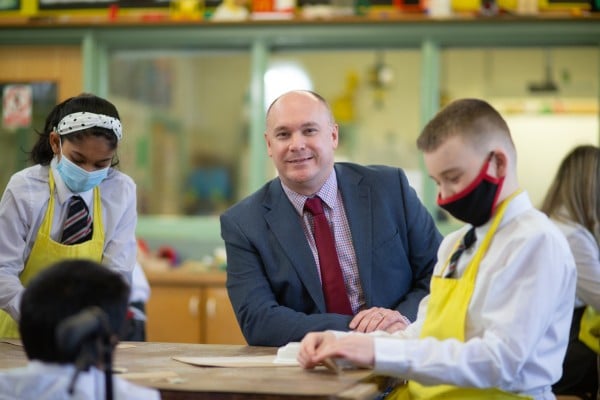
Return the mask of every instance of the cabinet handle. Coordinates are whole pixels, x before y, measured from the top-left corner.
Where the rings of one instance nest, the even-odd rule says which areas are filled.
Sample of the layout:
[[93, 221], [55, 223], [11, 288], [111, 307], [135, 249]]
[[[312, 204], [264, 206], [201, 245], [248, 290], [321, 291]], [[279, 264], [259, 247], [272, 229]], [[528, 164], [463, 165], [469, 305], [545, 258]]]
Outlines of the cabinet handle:
[[200, 301], [199, 296], [192, 296], [189, 298], [188, 305], [188, 310], [190, 315], [196, 318], [199, 314], [199, 307]]
[[215, 298], [211, 297], [209, 297], [206, 302], [206, 311], [207, 317], [211, 318], [215, 317], [216, 313], [217, 303]]

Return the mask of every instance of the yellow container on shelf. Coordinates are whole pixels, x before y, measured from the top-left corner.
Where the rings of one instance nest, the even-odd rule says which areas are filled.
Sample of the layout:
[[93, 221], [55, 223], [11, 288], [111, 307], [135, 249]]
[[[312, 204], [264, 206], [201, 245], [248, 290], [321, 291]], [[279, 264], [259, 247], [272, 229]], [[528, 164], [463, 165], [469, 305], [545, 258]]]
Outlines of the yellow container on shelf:
[[[528, 9], [527, 13], [532, 14], [538, 11], [570, 11], [575, 14], [579, 11], [590, 10], [591, 6], [589, 2], [572, 2], [566, 1], [564, 2], [548, 0], [532, 0], [537, 2], [537, 7], [534, 5]], [[478, 12], [481, 6], [481, 0], [452, 0], [452, 10], [458, 12]], [[519, 11], [523, 2], [518, 0], [496, 0], [499, 10]]]
[[545, 0], [539, 0], [539, 10], [558, 11], [570, 11], [575, 14], [579, 11], [587, 10], [591, 10], [591, 2], [579, 1], [581, 2], [575, 2], [565, 1], [565, 2]]
[[462, 12], [476, 12], [480, 10], [481, 4], [481, 0], [452, 0], [451, 3], [453, 11]]
[[204, 13], [204, 0], [171, 0], [170, 5], [170, 15], [171, 19], [176, 20], [199, 20], [203, 19]]

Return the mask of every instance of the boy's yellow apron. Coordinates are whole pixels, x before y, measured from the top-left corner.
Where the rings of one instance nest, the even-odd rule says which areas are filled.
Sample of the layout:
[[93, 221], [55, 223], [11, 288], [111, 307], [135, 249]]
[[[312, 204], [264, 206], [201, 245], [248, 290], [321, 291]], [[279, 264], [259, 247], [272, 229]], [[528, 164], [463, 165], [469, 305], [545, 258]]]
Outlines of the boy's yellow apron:
[[581, 319], [579, 335], [579, 340], [588, 346], [592, 350], [598, 354], [600, 354], [600, 313], [591, 306], [587, 306]]
[[[49, 175], [50, 196], [46, 213], [39, 230], [27, 262], [19, 278], [23, 285], [27, 286], [28, 282], [40, 272], [52, 264], [63, 259], [90, 259], [101, 263], [103, 253], [104, 241], [104, 231], [102, 219], [100, 191], [97, 185], [94, 189], [93, 231], [91, 240], [75, 245], [65, 245], [51, 239], [50, 235], [54, 209], [54, 193], [55, 185], [51, 169]], [[19, 338], [18, 324], [8, 314], [0, 310], [0, 337], [9, 338]]]
[[[520, 191], [512, 195], [500, 204], [489, 230], [472, 260], [466, 268], [463, 276], [457, 279], [442, 278], [443, 270], [439, 276], [432, 276], [430, 296], [426, 317], [419, 337], [434, 337], [441, 340], [452, 338], [465, 342], [465, 327], [467, 311], [472, 295], [479, 266], [503, 217], [505, 211], [508, 204]], [[434, 399], [456, 400], [475, 399], [529, 399], [530, 397], [517, 395], [497, 389], [462, 388], [448, 385], [425, 386], [410, 380], [409, 383], [394, 390], [388, 398], [397, 400]]]

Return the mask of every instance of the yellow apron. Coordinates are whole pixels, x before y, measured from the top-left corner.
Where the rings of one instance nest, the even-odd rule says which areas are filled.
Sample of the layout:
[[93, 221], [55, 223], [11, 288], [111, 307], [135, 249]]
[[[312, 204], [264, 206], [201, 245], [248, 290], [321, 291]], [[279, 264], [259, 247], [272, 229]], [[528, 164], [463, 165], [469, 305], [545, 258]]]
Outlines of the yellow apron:
[[[50, 169], [49, 174], [50, 195], [47, 209], [30, 254], [25, 266], [19, 277], [23, 285], [27, 286], [28, 282], [40, 272], [52, 264], [63, 259], [90, 259], [98, 262], [102, 261], [104, 242], [104, 230], [102, 221], [101, 200], [98, 185], [94, 189], [93, 230], [92, 238], [88, 241], [74, 245], [65, 245], [53, 240], [50, 235], [54, 209], [54, 194], [55, 186], [52, 172]], [[18, 325], [8, 314], [0, 310], [0, 337], [9, 338], [19, 338]]]
[[600, 354], [600, 313], [591, 306], [587, 306], [581, 319], [579, 335], [579, 340], [582, 342], [592, 350], [598, 354]]
[[[452, 338], [464, 342], [466, 317], [480, 263], [484, 256], [501, 221], [508, 204], [520, 191], [518, 191], [500, 204], [491, 226], [480, 247], [467, 267], [462, 277], [457, 279], [442, 278], [443, 272], [438, 276], [432, 277], [430, 295], [426, 316], [420, 336], [421, 338], [432, 337], [442, 340]], [[456, 387], [449, 385], [424, 386], [414, 381], [409, 381], [408, 384], [395, 389], [388, 398], [397, 400], [434, 399], [456, 400], [475, 399], [530, 399], [530, 397], [522, 396], [503, 391], [495, 388], [485, 389]]]

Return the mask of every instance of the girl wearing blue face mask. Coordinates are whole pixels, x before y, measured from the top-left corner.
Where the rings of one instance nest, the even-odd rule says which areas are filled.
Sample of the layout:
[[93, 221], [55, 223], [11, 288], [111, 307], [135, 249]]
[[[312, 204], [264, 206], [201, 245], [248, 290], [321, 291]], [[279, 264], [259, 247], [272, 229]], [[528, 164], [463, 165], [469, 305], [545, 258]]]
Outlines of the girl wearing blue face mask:
[[44, 128], [30, 154], [34, 165], [16, 173], [11, 178], [0, 201], [0, 310], [0, 337], [18, 337], [19, 304], [22, 293], [29, 280], [53, 262], [67, 258], [85, 258], [97, 261], [121, 273], [131, 283], [131, 274], [136, 261], [135, 225], [137, 220], [136, 205], [136, 187], [131, 178], [114, 168], [117, 163], [116, 151], [123, 134], [119, 115], [114, 105], [102, 98], [89, 94], [81, 94], [56, 105], [47, 117]]

